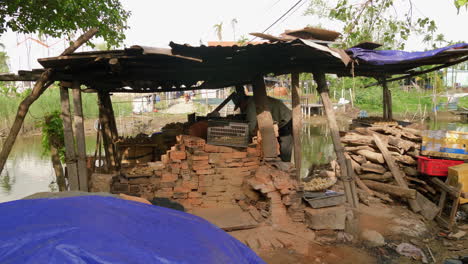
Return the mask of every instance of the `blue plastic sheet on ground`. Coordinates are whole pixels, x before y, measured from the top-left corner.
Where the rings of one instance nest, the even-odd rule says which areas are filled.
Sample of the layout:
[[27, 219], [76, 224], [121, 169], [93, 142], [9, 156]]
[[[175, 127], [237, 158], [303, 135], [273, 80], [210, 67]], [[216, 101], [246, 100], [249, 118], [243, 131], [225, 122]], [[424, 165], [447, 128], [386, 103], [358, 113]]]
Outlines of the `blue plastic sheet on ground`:
[[428, 51], [418, 52], [410, 52], [395, 50], [372, 50], [360, 48], [351, 48], [346, 51], [351, 52], [351, 56], [355, 59], [359, 59], [373, 65], [378, 65], [395, 64], [412, 61], [425, 58], [428, 58], [438, 54], [438, 53], [454, 48], [468, 48], [468, 43], [461, 43], [453, 45]]
[[0, 203], [0, 263], [108, 263], [201, 263], [205, 264], [234, 263], [264, 263], [256, 254], [243, 244], [212, 224], [198, 217], [180, 211], [109, 197], [89, 196], [80, 197], [27, 200]]

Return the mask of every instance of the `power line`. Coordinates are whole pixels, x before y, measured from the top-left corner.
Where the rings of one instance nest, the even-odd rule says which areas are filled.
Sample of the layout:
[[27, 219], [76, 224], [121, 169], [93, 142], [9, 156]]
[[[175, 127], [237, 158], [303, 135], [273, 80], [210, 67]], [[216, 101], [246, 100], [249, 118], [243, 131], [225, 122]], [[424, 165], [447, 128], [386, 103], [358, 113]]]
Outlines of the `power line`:
[[[261, 32], [262, 33], [264, 33], [271, 28], [277, 23], [290, 12], [298, 5], [304, 0], [300, 0], [298, 1], [288, 10], [274, 22], [271, 25]], [[255, 37], [250, 40], [251, 41], [252, 41], [258, 37]]]

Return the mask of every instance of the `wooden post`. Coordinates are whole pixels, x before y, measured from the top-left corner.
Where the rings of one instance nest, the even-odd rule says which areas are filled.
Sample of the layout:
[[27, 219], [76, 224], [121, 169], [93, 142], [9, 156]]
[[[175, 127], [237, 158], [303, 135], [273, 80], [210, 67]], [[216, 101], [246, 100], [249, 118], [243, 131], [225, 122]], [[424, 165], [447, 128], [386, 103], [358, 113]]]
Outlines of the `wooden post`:
[[392, 118], [391, 94], [388, 88], [387, 82], [385, 78], [383, 78], [381, 82], [382, 83], [383, 91], [383, 117], [385, 120], [389, 120], [392, 119]]
[[74, 118], [73, 120], [75, 129], [78, 161], [78, 167], [79, 189], [81, 191], [88, 191], [88, 175], [86, 163], [86, 145], [85, 140], [84, 121], [82, 105], [82, 100], [80, 86], [79, 82], [74, 81], [72, 86], [74, 109]]
[[302, 160], [301, 141], [302, 122], [301, 115], [301, 105], [299, 91], [300, 87], [299, 86], [299, 74], [294, 72], [291, 76], [292, 101], [292, 115], [293, 129], [294, 151], [294, 159], [296, 170], [297, 180], [300, 181], [301, 179], [301, 164]]
[[[39, 79], [36, 82], [33, 88], [31, 93], [21, 102], [18, 108], [16, 117], [8, 135], [8, 136], [4, 142], [0, 156], [0, 174], [3, 170], [4, 166], [13, 146], [19, 132], [23, 124], [25, 117], [28, 112], [29, 108], [40, 96], [53, 82], [50, 79], [53, 73], [52, 69], [46, 69], [41, 75]], [[68, 55], [72, 53], [96, 34], [98, 30], [94, 28], [88, 31], [77, 39], [74, 43], [63, 52], [62, 52], [61, 56]]]
[[387, 108], [388, 107], [387, 111], [388, 111], [389, 120], [393, 120], [392, 102], [392, 97], [391, 90], [388, 89], [388, 91], [387, 89], [388, 93], [387, 97], [388, 99], [388, 104]]
[[356, 203], [354, 203], [356, 195], [352, 193], [353, 189], [351, 185], [355, 184], [353, 178], [349, 177], [353, 175], [348, 175], [348, 172], [346, 160], [344, 153], [344, 149], [341, 143], [338, 126], [332, 104], [329, 97], [327, 85], [325, 75], [324, 73], [319, 72], [313, 74], [314, 79], [317, 84], [317, 89], [320, 95], [322, 101], [323, 107], [327, 120], [330, 132], [331, 132], [332, 140], [338, 163], [340, 167], [341, 174], [341, 178], [345, 189], [345, 194], [348, 202], [352, 207]]
[[275, 135], [272, 116], [269, 108], [265, 85], [263, 77], [257, 77], [253, 82], [253, 90], [255, 106], [256, 106], [257, 120], [258, 127], [262, 137], [262, 145], [265, 158], [272, 158], [277, 157], [277, 140]]
[[116, 157], [115, 152], [115, 143], [114, 145], [109, 116], [110, 116], [106, 97], [109, 97], [109, 94], [106, 92], [98, 92], [99, 106], [99, 117], [102, 130], [102, 136], [106, 158], [107, 168], [109, 172], [113, 172], [117, 169], [117, 165], [115, 157]]
[[116, 168], [119, 169], [120, 167], [120, 157], [118, 149], [116, 145], [115, 144], [118, 140], [118, 132], [116, 123], [115, 118], [115, 114], [113, 110], [113, 107], [110, 95], [108, 94], [109, 95], [104, 97], [105, 101], [105, 107], [107, 110], [107, 114], [109, 122], [109, 126], [111, 134], [112, 141], [113, 143], [114, 153], [114, 157], [116, 164]]
[[62, 86], [64, 84], [61, 84], [60, 91], [61, 103], [62, 117], [64, 130], [65, 152], [65, 160], [67, 167], [68, 177], [70, 189], [71, 191], [75, 191], [79, 190], [79, 182], [77, 164], [76, 156], [75, 151], [74, 140], [71, 117], [69, 96], [68, 87]]

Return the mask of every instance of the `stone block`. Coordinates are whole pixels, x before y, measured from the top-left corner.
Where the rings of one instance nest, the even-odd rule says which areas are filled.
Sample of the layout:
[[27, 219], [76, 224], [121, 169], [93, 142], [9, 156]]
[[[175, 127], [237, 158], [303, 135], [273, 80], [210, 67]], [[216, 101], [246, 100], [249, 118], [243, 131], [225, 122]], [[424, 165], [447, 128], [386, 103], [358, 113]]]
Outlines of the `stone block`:
[[230, 147], [223, 146], [219, 146], [218, 149], [217, 153], [218, 152], [223, 153], [229, 153], [236, 152], [236, 150]]
[[320, 209], [306, 208], [305, 211], [305, 217], [306, 223], [310, 229], [320, 230], [324, 229], [339, 230], [344, 230], [345, 227], [346, 211], [344, 206], [335, 206], [337, 207], [318, 208]]

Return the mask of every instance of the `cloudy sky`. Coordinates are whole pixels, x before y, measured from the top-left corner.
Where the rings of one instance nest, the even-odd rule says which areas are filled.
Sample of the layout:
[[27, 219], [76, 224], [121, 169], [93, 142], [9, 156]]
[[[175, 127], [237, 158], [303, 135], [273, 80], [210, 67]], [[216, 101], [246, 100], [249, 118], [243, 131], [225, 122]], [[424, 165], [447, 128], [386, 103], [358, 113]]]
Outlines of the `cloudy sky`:
[[[213, 26], [218, 23], [223, 23], [223, 40], [234, 40], [234, 30], [237, 39], [241, 36], [251, 38], [247, 33], [263, 31], [297, 2], [297, 0], [238, 0], [234, 1], [218, 0], [203, 0], [199, 1], [183, 0], [160, 1], [150, 0], [121, 0], [124, 8], [132, 12], [129, 22], [130, 29], [126, 33], [127, 38], [124, 44], [128, 46], [135, 44], [164, 47], [171, 41], [195, 45], [217, 39]], [[10, 58], [10, 67], [13, 72], [22, 69], [38, 68], [37, 58], [58, 55], [67, 45], [65, 41], [58, 39], [47, 39], [48, 48], [42, 46], [29, 38], [34, 36], [25, 35], [9, 32], [0, 37], [0, 43], [3, 43]], [[468, 32], [465, 28], [468, 24], [468, 11], [462, 10], [458, 16], [452, 0], [413, 0], [413, 16], [418, 17], [428, 16], [436, 21], [439, 32], [445, 35], [447, 40], [462, 40], [468, 43]], [[267, 32], [276, 35], [287, 29], [301, 28], [308, 25], [320, 25], [325, 28], [340, 31], [342, 25], [308, 16], [303, 15], [308, 6], [309, 0], [304, 0], [278, 23]], [[406, 49], [410, 51], [417, 50], [423, 50], [428, 47], [417, 38], [411, 38], [407, 44]], [[234, 18], [238, 21], [234, 29], [231, 22]], [[406, 6], [396, 7], [403, 10]]]

